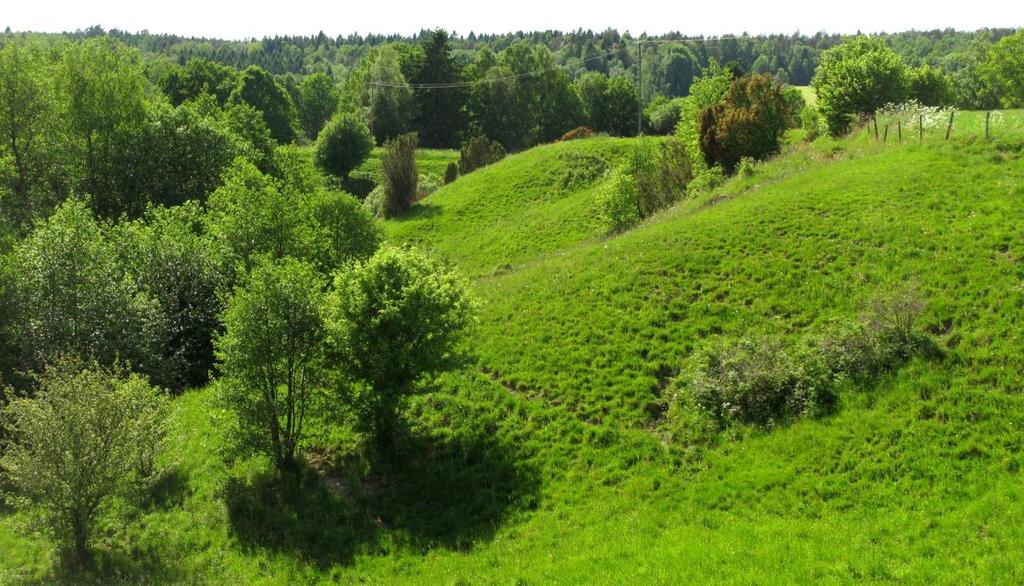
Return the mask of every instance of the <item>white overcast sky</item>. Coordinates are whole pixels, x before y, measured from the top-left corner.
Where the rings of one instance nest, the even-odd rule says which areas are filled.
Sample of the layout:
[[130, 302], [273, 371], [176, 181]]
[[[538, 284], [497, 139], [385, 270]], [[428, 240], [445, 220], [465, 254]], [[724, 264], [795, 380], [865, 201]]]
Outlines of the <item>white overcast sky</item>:
[[465, 35], [471, 31], [492, 33], [554, 29], [561, 30], [617, 28], [621, 32], [658, 34], [676, 30], [688, 35], [780, 33], [829, 31], [841, 33], [922, 30], [952, 27], [963, 31], [987, 27], [1024, 27], [1024, 0], [972, 0], [968, 2], [873, 0], [834, 2], [827, 0], [608, 1], [524, 0], [422, 0], [409, 2], [380, 0], [276, 0], [272, 1], [170, 0], [0, 0], [0, 28], [51, 32], [72, 31], [98, 24], [106, 29], [239, 39], [278, 35], [310, 35], [322, 30], [331, 37], [353, 33], [411, 34], [425, 28], [442, 27]]

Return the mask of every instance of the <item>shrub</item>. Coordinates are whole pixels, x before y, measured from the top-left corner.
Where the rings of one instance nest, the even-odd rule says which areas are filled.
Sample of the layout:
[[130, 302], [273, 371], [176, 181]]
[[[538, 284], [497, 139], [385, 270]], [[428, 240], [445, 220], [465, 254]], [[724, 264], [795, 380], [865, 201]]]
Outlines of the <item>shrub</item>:
[[374, 145], [373, 137], [362, 115], [355, 113], [346, 113], [335, 116], [320, 133], [316, 141], [315, 154], [317, 166], [326, 172], [343, 179], [353, 170], [366, 160]]
[[163, 368], [150, 376], [153, 382], [174, 390], [206, 384], [213, 362], [213, 335], [220, 325], [219, 316], [223, 307], [217, 292], [223, 289], [225, 278], [220, 260], [211, 243], [203, 233], [203, 213], [195, 202], [172, 208], [151, 208], [143, 221], [121, 223], [112, 229], [111, 236], [120, 264], [144, 292], [156, 300], [167, 327], [162, 346]]
[[748, 156], [741, 159], [737, 169], [737, 175], [741, 177], [748, 178], [752, 177], [756, 172], [756, 161]]
[[778, 338], [756, 337], [718, 343], [697, 353], [678, 382], [677, 392], [685, 394], [690, 401], [724, 425], [731, 421], [765, 425], [801, 415], [827, 412], [834, 405], [836, 398], [831, 375], [824, 361], [815, 353], [794, 349]]
[[481, 135], [471, 139], [462, 147], [458, 166], [460, 175], [465, 175], [473, 171], [501, 160], [506, 155], [505, 150], [499, 142], [490, 140], [486, 137]]
[[450, 162], [446, 167], [444, 175], [444, 184], [446, 185], [451, 183], [455, 181], [459, 176], [459, 168], [457, 162]]
[[682, 107], [682, 99], [675, 99], [666, 101], [650, 110], [648, 115], [649, 119], [649, 129], [653, 134], [660, 135], [668, 135], [674, 133], [680, 119]]
[[348, 194], [332, 191], [319, 190], [311, 193], [305, 203], [308, 213], [309, 230], [311, 234], [311, 260], [322, 275], [329, 275], [349, 261], [369, 258], [376, 251], [383, 239], [383, 231], [373, 217], [360, 202]]
[[425, 174], [419, 176], [418, 182], [417, 199], [423, 199], [441, 187], [442, 183], [440, 178], [433, 174]]
[[742, 77], [733, 81], [722, 102], [702, 111], [699, 120], [700, 148], [708, 165], [721, 165], [727, 173], [731, 173], [744, 156], [762, 160], [780, 150], [780, 140], [787, 126], [788, 107], [782, 93], [781, 85], [770, 76], [756, 75], [752, 77]]
[[801, 115], [807, 104], [800, 90], [792, 86], [788, 86], [783, 91], [783, 98], [786, 105], [785, 112], [786, 128], [795, 128], [800, 127], [802, 122]]
[[30, 371], [57, 357], [65, 355], [97, 360], [102, 365], [109, 366], [120, 360], [128, 361], [141, 372], [159, 377], [164, 371], [163, 348], [167, 328], [158, 301], [144, 291], [116, 260], [117, 253], [85, 204], [75, 200], [68, 200], [16, 247], [13, 253], [13, 300], [19, 317], [14, 324], [15, 340], [31, 363], [22, 366]]
[[677, 430], [683, 422], [699, 425], [702, 415], [711, 418], [721, 427], [733, 421], [764, 425], [798, 416], [818, 416], [831, 410], [838, 398], [837, 388], [845, 380], [863, 383], [904, 362], [925, 348], [927, 340], [914, 326], [924, 307], [914, 289], [901, 289], [875, 298], [860, 322], [838, 324], [820, 338], [806, 338], [795, 346], [775, 337], [742, 338], [736, 341], [719, 340], [696, 352], [675, 382], [675, 392], [670, 405], [670, 414], [679, 420], [672, 427]]
[[559, 138], [559, 142], [563, 142], [572, 140], [592, 138], [594, 132], [590, 127], [580, 126], [568, 131]]
[[456, 350], [468, 327], [473, 323], [475, 305], [466, 283], [454, 270], [419, 252], [385, 245], [369, 260], [353, 264], [336, 276], [334, 291], [329, 301], [329, 326], [332, 345], [358, 386], [355, 397], [361, 431], [375, 437], [378, 449], [384, 452], [391, 450], [399, 401], [417, 389], [417, 383], [426, 375], [448, 368], [456, 357]]
[[718, 166], [714, 166], [697, 171], [687, 187], [687, 195], [692, 197], [700, 193], [709, 191], [717, 187], [723, 183], [725, 179], [724, 171]]
[[596, 201], [596, 215], [598, 220], [608, 233], [622, 232], [634, 226], [640, 221], [641, 217], [637, 202], [636, 187], [635, 183], [630, 176], [622, 170], [616, 170], [611, 176], [604, 186], [598, 191]]
[[830, 135], [837, 136], [849, 131], [851, 116], [868, 116], [886, 103], [901, 103], [906, 99], [908, 90], [907, 69], [901, 58], [880, 39], [858, 36], [824, 52], [812, 81], [817, 97], [817, 106], [825, 119]]
[[825, 121], [815, 106], [805, 106], [800, 112], [800, 125], [805, 134], [805, 140], [810, 141], [816, 140], [820, 136], [826, 132]]
[[156, 389], [140, 376], [127, 374], [118, 369], [106, 370], [94, 364], [82, 370], [76, 362], [65, 360], [54, 363], [39, 378], [35, 398], [15, 398], [4, 411], [4, 422], [11, 436], [0, 462], [8, 482], [14, 488], [16, 504], [28, 507], [39, 516], [55, 541], [69, 566], [77, 568], [90, 560], [90, 543], [96, 521], [116, 497], [134, 494], [156, 476], [155, 458], [164, 434], [163, 411], [164, 401]]
[[378, 185], [364, 198], [363, 203], [364, 208], [373, 218], [381, 218], [385, 217], [385, 210], [384, 189], [383, 185]]
[[262, 452], [271, 457], [280, 473], [294, 471], [297, 452], [302, 441], [308, 419], [316, 416], [325, 381], [323, 353], [324, 324], [322, 314], [322, 282], [311, 265], [294, 259], [283, 259], [276, 262], [264, 261], [252, 271], [241, 288], [237, 289], [228, 300], [223, 317], [225, 332], [216, 339], [217, 356], [224, 378], [221, 382], [222, 397], [238, 418], [237, 445], [242, 448]]
[[384, 146], [384, 154], [382, 160], [382, 171], [384, 204], [383, 209], [385, 217], [392, 217], [407, 209], [412, 205], [417, 192], [418, 176], [415, 158], [415, 153], [417, 146], [417, 134], [409, 133], [387, 141]]
[[930, 67], [926, 66], [910, 70], [908, 77], [910, 97], [925, 106], [942, 107], [953, 105], [954, 93], [952, 78], [942, 70]]
[[658, 156], [658, 175], [657, 184], [667, 204], [675, 202], [687, 193], [687, 189], [694, 176], [693, 166], [686, 145], [677, 139], [672, 138], [663, 141], [660, 145]]

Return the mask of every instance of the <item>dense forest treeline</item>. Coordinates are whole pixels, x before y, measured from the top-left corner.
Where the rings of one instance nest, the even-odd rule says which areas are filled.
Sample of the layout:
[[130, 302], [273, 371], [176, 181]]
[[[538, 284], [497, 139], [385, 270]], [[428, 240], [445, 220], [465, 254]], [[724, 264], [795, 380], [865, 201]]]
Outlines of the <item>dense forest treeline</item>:
[[[574, 78], [588, 71], [598, 71], [614, 76], [635, 71], [638, 60], [637, 41], [643, 40], [644, 97], [648, 100], [659, 94], [685, 96], [688, 81], [713, 58], [720, 63], [734, 62], [750, 73], [770, 73], [793, 85], [809, 85], [822, 52], [852, 36], [826, 33], [804, 34], [745, 35], [720, 37], [686, 37], [678, 33], [635, 36], [612, 29], [599, 32], [581, 29], [574, 32], [546, 31], [487, 34], [450, 35], [454, 58], [465, 66], [473, 62], [478, 51], [485, 49], [498, 53], [521, 41], [549, 49], [556, 64], [565, 67]], [[43, 36], [78, 40], [107, 34], [160, 60], [182, 65], [196, 56], [241, 69], [255, 64], [277, 75], [322, 72], [342, 81], [374, 47], [389, 44], [417, 45], [429, 37], [432, 31], [425, 30], [414, 36], [369, 34], [329, 37], [322, 32], [309, 36], [279, 36], [237, 41], [140, 32], [133, 33], [96, 26], [74, 32]], [[953, 29], [874, 34], [885, 41], [911, 66], [927, 65], [955, 71], [964, 65], [964, 55], [976, 39], [991, 43], [1015, 32], [1011, 27], [967, 32]]]

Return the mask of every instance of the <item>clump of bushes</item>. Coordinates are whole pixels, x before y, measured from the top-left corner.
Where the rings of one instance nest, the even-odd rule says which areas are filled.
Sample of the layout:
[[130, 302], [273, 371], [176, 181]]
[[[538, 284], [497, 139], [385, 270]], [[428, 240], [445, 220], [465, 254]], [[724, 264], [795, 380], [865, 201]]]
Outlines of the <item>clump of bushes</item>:
[[465, 175], [475, 170], [499, 161], [506, 155], [505, 149], [499, 142], [491, 140], [482, 135], [471, 139], [462, 147], [458, 167], [460, 175]]
[[409, 208], [415, 200], [419, 180], [415, 159], [415, 153], [418, 141], [416, 133], [408, 133], [386, 141], [384, 147], [384, 154], [382, 158], [383, 200], [382, 210], [385, 217], [392, 217]]
[[441, 179], [437, 176], [433, 174], [424, 174], [419, 176], [417, 194], [417, 199], [423, 199], [441, 187], [442, 185]]
[[786, 129], [789, 109], [780, 84], [767, 74], [736, 78], [731, 84], [722, 101], [703, 110], [699, 118], [699, 134], [701, 151], [708, 165], [721, 165], [727, 173], [732, 173], [743, 156], [762, 160], [779, 151], [781, 138]]
[[598, 219], [609, 233], [620, 232], [631, 227], [641, 220], [669, 206], [686, 194], [688, 184], [693, 178], [693, 169], [684, 144], [676, 140], [666, 140], [656, 149], [649, 140], [640, 140], [633, 148], [625, 166], [614, 173], [605, 188], [598, 193], [596, 204]]
[[558, 140], [560, 142], [564, 142], [573, 140], [590, 138], [593, 136], [594, 132], [592, 128], [584, 126], [579, 126], [563, 134]]
[[683, 98], [670, 99], [659, 96], [655, 101], [650, 104], [645, 112], [649, 122], [648, 128], [652, 134], [659, 135], [669, 135], [674, 133], [681, 117]]
[[840, 385], [847, 381], [861, 384], [905, 362], [927, 346], [927, 337], [915, 327], [924, 305], [912, 289], [878, 297], [872, 303], [866, 316], [857, 322], [837, 327], [823, 336], [815, 338], [805, 337], [796, 344], [778, 336], [749, 336], [734, 340], [717, 340], [695, 354], [675, 382], [669, 417], [693, 425], [694, 420], [708, 420], [721, 429], [734, 422], [768, 425], [801, 417], [815, 417], [832, 411], [838, 399]]

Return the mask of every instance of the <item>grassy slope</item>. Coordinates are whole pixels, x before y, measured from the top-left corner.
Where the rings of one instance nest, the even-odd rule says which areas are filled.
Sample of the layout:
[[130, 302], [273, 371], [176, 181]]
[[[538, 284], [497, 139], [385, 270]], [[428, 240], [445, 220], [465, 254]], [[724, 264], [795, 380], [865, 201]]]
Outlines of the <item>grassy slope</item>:
[[[1006, 134], [985, 145], [961, 132], [950, 144], [876, 146], [863, 137], [801, 148], [698, 201], [685, 202], [621, 237], [602, 239], [589, 219], [590, 183], [563, 190], [556, 159], [577, 148], [613, 160], [626, 142], [597, 140], [538, 148], [461, 179], [418, 204], [410, 217], [388, 225], [393, 236], [437, 249], [473, 275], [484, 306], [476, 343], [478, 367], [443, 378], [439, 391], [416, 399], [409, 413], [415, 436], [408, 495], [396, 494], [379, 507], [313, 499], [275, 504], [279, 532], [239, 514], [231, 476], [254, 477], [259, 461], [227, 466], [214, 449], [223, 413], [210, 404], [210, 392], [192, 392], [176, 402], [174, 442], [181, 486], [166, 503], [114, 533], [131, 555], [110, 564], [147, 581], [309, 582], [322, 577], [340, 581], [455, 583], [678, 581], [762, 582], [873, 581], [1020, 583], [1024, 566], [1016, 554], [1024, 540], [1024, 504], [1020, 488], [1024, 423], [1024, 399], [1020, 396], [1024, 239], [1017, 226], [1024, 210], [1024, 139]], [[926, 322], [947, 351], [944, 360], [916, 360], [872, 389], [846, 396], [837, 415], [766, 432], [741, 428], [699, 460], [681, 458], [663, 444], [658, 412], [660, 382], [703, 337], [758, 329], [799, 334], [831, 318], [855, 315], [865, 295], [911, 277], [929, 297]], [[0, 522], [0, 577], [44, 577], [48, 571], [46, 543], [14, 536], [15, 515]], [[318, 544], [303, 528], [309, 525], [327, 542]]]

